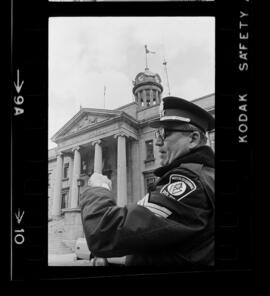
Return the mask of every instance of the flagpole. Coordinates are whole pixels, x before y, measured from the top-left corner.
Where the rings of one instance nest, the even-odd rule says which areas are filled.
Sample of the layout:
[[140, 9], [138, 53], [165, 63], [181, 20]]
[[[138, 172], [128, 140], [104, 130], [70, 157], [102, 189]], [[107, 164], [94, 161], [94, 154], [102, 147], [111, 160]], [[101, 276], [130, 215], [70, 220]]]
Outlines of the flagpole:
[[165, 60], [165, 56], [164, 58], [164, 62], [163, 63], [165, 71], [166, 78], [167, 80], [168, 90], [168, 94], [170, 97], [170, 88], [168, 76], [167, 67], [167, 61]]
[[145, 45], [145, 52], [146, 62], [146, 66], [145, 70], [148, 70], [148, 66], [147, 55], [148, 51], [147, 53], [147, 45]]

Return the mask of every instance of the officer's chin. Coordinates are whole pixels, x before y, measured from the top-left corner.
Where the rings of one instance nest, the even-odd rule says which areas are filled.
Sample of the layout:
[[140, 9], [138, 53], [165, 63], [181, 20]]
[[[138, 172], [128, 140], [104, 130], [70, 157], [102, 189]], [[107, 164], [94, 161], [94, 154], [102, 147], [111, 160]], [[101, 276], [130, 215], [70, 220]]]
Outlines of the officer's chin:
[[164, 159], [161, 158], [160, 162], [160, 166], [164, 166], [167, 165], [168, 161], [166, 158]]

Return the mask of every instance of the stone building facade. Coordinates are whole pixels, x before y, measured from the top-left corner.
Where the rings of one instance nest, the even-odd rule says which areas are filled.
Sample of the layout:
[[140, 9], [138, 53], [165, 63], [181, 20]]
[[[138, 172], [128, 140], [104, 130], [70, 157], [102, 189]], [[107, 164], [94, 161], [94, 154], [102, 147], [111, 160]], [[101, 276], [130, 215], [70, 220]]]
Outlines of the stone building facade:
[[[158, 149], [155, 145], [154, 130], [149, 127], [149, 123], [159, 117], [159, 111], [163, 88], [161, 84], [161, 80], [159, 75], [151, 72], [146, 68], [144, 72], [139, 73], [133, 82], [134, 102], [113, 110], [83, 108], [60, 129], [51, 139], [58, 145], [53, 149], [49, 150], [48, 158], [48, 167], [49, 187], [48, 191], [49, 205], [48, 211], [49, 223], [53, 225], [54, 221], [63, 221], [63, 239], [72, 250], [78, 237], [84, 237], [80, 217], [79, 202], [80, 194], [86, 186], [90, 175], [94, 172], [98, 172], [108, 176], [112, 182], [112, 192], [119, 207], [131, 202], [136, 202], [146, 194], [147, 188], [155, 179], [153, 172], [159, 165], [160, 161], [158, 153]], [[210, 94], [192, 101], [208, 111], [214, 116], [214, 94]], [[209, 137], [209, 143], [214, 149], [214, 132]], [[49, 230], [49, 242], [52, 237]]]

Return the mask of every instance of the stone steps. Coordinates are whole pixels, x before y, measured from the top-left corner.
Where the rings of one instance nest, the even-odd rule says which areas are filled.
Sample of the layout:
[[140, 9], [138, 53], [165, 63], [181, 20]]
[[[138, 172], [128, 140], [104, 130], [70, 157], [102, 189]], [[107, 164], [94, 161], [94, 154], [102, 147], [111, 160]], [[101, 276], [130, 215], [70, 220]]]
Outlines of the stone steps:
[[49, 244], [48, 253], [51, 254], [65, 254], [74, 253], [73, 251], [60, 241], [59, 243], [55, 243], [52, 245]]
[[59, 230], [65, 231], [64, 230], [64, 218], [61, 218], [61, 219], [49, 221], [48, 228], [48, 233], [50, 234], [54, 232], [59, 232]]
[[49, 254], [64, 254], [73, 253], [72, 249], [67, 247], [67, 245], [63, 243], [62, 239], [56, 239], [54, 238], [49, 240], [48, 251]]
[[73, 252], [71, 248], [70, 248], [63, 242], [64, 238], [64, 219], [59, 219], [61, 220], [50, 221], [48, 227], [48, 253], [51, 254], [66, 254], [71, 253]]

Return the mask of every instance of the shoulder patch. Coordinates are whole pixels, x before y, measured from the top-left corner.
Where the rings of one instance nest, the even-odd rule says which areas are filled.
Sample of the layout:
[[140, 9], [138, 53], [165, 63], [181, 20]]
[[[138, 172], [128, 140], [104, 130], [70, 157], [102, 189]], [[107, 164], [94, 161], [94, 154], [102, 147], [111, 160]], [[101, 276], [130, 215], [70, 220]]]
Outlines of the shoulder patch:
[[175, 174], [174, 174], [170, 176], [170, 178], [169, 183], [162, 187], [160, 191], [161, 194], [165, 195], [165, 196], [173, 199], [179, 201], [194, 191], [197, 187], [195, 183], [189, 178], [183, 175]]

